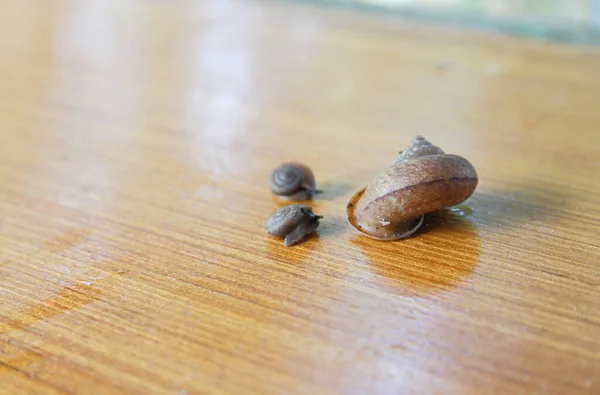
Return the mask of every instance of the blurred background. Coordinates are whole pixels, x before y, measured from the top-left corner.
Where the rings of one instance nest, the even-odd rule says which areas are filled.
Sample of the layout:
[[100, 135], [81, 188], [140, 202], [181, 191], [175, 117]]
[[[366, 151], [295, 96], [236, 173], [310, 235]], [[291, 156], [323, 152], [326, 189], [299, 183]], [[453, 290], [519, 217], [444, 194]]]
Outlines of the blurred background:
[[362, 8], [368, 11], [395, 13], [409, 17], [438, 23], [459, 25], [463, 27], [491, 30], [524, 37], [530, 37], [579, 43], [600, 44], [600, 0], [305, 0], [317, 3], [327, 3], [347, 7]]

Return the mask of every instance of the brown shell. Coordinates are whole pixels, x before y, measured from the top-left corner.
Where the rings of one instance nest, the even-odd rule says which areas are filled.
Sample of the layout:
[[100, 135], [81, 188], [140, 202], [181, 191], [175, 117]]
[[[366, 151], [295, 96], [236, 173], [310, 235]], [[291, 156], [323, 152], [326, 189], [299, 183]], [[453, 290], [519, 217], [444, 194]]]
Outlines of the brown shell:
[[464, 157], [444, 154], [418, 157], [396, 163], [386, 172], [379, 174], [364, 191], [360, 191], [352, 198], [347, 209], [349, 221], [356, 230], [369, 237], [385, 240], [393, 240], [406, 237], [415, 231], [424, 214], [459, 204], [472, 195], [478, 182], [476, 170]]
[[314, 174], [310, 168], [303, 164], [295, 162], [288, 163], [283, 163], [276, 167], [271, 173], [269, 177], [269, 185], [272, 192], [280, 198], [284, 200], [310, 200], [315, 192], [315, 178]]
[[410, 143], [406, 149], [398, 154], [393, 164], [396, 164], [413, 158], [425, 156], [430, 155], [438, 155], [446, 153], [442, 149], [432, 144], [427, 140], [421, 136], [416, 136]]

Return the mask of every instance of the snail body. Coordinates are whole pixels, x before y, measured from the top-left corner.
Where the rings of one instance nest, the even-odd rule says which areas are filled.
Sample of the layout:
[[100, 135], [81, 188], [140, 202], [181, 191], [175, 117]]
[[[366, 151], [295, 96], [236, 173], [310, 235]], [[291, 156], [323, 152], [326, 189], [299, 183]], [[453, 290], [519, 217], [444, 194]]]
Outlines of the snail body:
[[300, 163], [292, 162], [288, 163], [284, 163], [276, 167], [271, 173], [269, 179], [269, 185], [272, 192], [280, 198], [286, 200], [309, 200], [317, 192], [315, 188], [315, 179], [314, 174], [309, 167]]
[[433, 146], [420, 136], [415, 138], [407, 150], [401, 152], [388, 171], [381, 173], [374, 178], [370, 185], [357, 192], [349, 202], [347, 208], [348, 219], [351, 225], [362, 234], [375, 239], [384, 240], [395, 240], [405, 238], [411, 235], [421, 226], [425, 214], [459, 204], [472, 195], [478, 183], [477, 173], [471, 164], [461, 156], [444, 154], [440, 148]]
[[319, 225], [319, 220], [324, 217], [313, 214], [311, 206], [299, 204], [294, 204], [283, 207], [276, 211], [268, 217], [265, 223], [265, 227], [268, 233], [272, 235], [284, 238], [284, 246], [290, 246], [299, 242], [307, 235], [315, 231]]

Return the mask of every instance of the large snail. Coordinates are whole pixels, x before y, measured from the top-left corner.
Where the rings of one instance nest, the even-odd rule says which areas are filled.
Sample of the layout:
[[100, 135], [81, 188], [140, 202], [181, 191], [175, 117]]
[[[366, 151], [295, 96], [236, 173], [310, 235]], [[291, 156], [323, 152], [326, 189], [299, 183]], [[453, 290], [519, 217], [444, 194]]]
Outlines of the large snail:
[[471, 196], [477, 186], [478, 178], [474, 167], [462, 156], [445, 154], [443, 150], [433, 145], [421, 136], [417, 136], [404, 151], [400, 152], [388, 171], [378, 174], [368, 186], [362, 189], [353, 196], [347, 207], [348, 220], [355, 229], [362, 234], [371, 238], [381, 240], [395, 240], [408, 237], [419, 229], [426, 213], [439, 210], [459, 204]]
[[269, 179], [269, 183], [271, 191], [280, 198], [286, 200], [310, 200], [314, 194], [318, 192], [315, 188], [315, 178], [313, 173], [309, 167], [299, 163], [291, 162], [289, 163], [284, 163], [276, 167], [271, 173]]
[[313, 214], [311, 206], [299, 204], [294, 204], [280, 208], [268, 217], [265, 224], [268, 233], [275, 236], [284, 237], [284, 246], [290, 246], [299, 242], [307, 235], [315, 231], [319, 225], [319, 220], [324, 217]]

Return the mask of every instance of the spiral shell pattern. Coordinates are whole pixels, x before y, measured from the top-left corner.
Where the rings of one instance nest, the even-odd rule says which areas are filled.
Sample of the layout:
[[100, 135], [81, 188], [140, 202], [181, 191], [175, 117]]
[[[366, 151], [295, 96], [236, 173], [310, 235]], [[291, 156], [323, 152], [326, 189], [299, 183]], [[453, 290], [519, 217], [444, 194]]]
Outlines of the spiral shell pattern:
[[432, 144], [421, 136], [416, 136], [410, 143], [408, 147], [397, 156], [392, 165], [411, 159], [424, 156], [431, 155], [441, 155], [445, 153], [442, 149]]
[[283, 163], [275, 168], [271, 173], [269, 179], [270, 188], [273, 193], [283, 198], [297, 200], [303, 200], [311, 197], [314, 191], [315, 183], [314, 176], [309, 167], [299, 163]]

